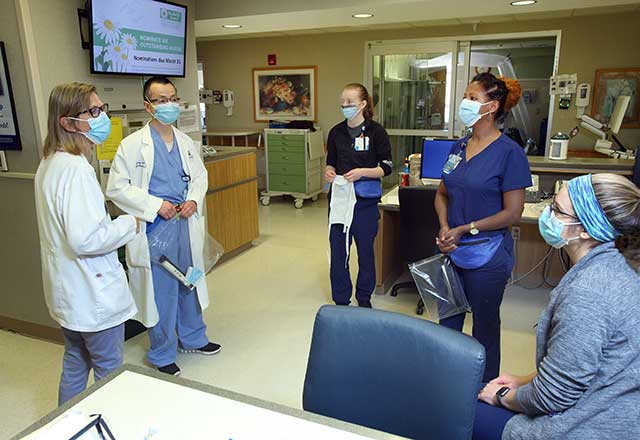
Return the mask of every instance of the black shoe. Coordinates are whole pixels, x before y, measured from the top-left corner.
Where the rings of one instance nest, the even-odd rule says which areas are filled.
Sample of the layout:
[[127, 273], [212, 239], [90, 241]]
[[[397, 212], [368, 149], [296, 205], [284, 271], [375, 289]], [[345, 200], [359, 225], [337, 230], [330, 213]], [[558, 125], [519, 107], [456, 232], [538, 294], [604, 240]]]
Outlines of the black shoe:
[[362, 301], [358, 301], [358, 303], [359, 307], [370, 308], [372, 308], [372, 304], [371, 304], [370, 300], [364, 300]]
[[179, 376], [181, 374], [181, 370], [180, 369], [175, 363], [171, 363], [162, 367], [158, 367], [157, 370], [163, 373], [175, 376]]
[[215, 343], [209, 342], [204, 346], [197, 349], [193, 349], [189, 350], [181, 348], [178, 350], [183, 353], [197, 353], [205, 355], [213, 355], [221, 351], [221, 345]]

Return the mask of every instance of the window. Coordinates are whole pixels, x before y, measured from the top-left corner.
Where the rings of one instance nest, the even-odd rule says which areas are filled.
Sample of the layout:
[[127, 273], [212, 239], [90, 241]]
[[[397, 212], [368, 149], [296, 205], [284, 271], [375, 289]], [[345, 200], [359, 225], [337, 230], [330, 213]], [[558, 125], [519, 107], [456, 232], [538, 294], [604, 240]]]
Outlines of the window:
[[548, 122], [552, 116], [554, 99], [548, 95], [548, 78], [557, 71], [560, 31], [502, 35], [368, 42], [366, 47], [365, 82], [372, 92], [376, 111], [375, 119], [382, 123], [390, 135], [394, 160], [394, 174], [386, 179], [385, 186], [397, 184], [396, 172], [401, 170], [404, 158], [410, 154], [420, 152], [424, 137], [454, 138], [464, 135], [466, 128], [457, 118], [457, 111], [469, 80], [479, 72], [488, 70], [497, 75], [518, 79], [523, 90], [523, 97], [500, 128], [525, 148], [529, 147], [528, 154], [537, 154], [536, 145], [542, 152], [548, 139]]

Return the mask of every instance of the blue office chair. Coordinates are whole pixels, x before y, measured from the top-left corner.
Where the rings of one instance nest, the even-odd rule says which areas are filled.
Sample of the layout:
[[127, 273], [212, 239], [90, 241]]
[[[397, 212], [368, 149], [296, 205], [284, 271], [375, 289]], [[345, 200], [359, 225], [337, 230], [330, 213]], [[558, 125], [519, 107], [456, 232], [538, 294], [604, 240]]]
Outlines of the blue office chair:
[[473, 338], [431, 322], [401, 314], [372, 309], [338, 306], [322, 306], [316, 316], [303, 393], [303, 408], [307, 411], [413, 439], [469, 440], [472, 435], [477, 396], [485, 365], [485, 349]]

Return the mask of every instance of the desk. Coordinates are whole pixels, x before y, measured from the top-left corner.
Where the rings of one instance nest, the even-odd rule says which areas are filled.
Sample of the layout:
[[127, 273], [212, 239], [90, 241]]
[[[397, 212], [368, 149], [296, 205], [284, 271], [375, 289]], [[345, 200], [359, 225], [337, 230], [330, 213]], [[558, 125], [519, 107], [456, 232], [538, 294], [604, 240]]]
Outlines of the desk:
[[208, 173], [208, 190], [206, 198], [207, 220], [207, 226], [209, 234], [222, 244], [225, 250], [225, 256], [249, 247], [252, 241], [259, 237], [258, 198], [256, 158], [256, 149], [249, 147], [218, 147], [217, 153], [205, 156], [204, 160]]
[[635, 161], [631, 159], [620, 159], [593, 157], [570, 157], [565, 160], [552, 160], [542, 156], [528, 156], [531, 173], [536, 174], [557, 174], [580, 175], [592, 173], [613, 173], [628, 176], [632, 176]]
[[261, 142], [262, 130], [254, 129], [249, 129], [245, 130], [228, 130], [208, 131], [204, 133], [206, 137], [231, 137], [231, 146], [235, 148], [235, 137], [245, 137], [245, 147], [249, 147], [249, 142], [248, 140], [250, 136], [257, 135], [259, 136], [258, 141], [258, 147], [260, 147]]
[[[398, 187], [396, 186], [383, 196], [378, 206], [380, 215], [379, 231], [374, 244], [376, 268], [376, 293], [383, 294], [389, 290], [406, 269], [400, 247], [400, 212], [398, 192]], [[538, 218], [548, 202], [526, 203], [520, 222], [520, 239], [516, 246], [516, 264], [515, 271], [516, 277], [526, 274], [545, 256], [549, 248], [540, 235], [538, 229]], [[555, 284], [559, 281], [564, 273], [558, 259], [557, 254], [553, 254], [550, 258], [550, 270], [548, 276], [548, 280]], [[540, 284], [543, 278], [541, 266], [525, 281], [525, 285]]]
[[108, 377], [94, 385], [17, 436], [16, 439], [40, 440], [48, 438], [46, 432], [67, 413], [78, 410], [86, 414], [102, 414], [110, 429], [118, 440], [143, 439], [150, 427], [158, 431], [158, 439], [166, 440], [181, 439], [268, 439], [288, 440], [299, 439], [330, 439], [353, 440], [376, 439], [402, 439], [400, 437], [253, 398], [199, 383], [169, 376], [147, 368], [125, 365]]

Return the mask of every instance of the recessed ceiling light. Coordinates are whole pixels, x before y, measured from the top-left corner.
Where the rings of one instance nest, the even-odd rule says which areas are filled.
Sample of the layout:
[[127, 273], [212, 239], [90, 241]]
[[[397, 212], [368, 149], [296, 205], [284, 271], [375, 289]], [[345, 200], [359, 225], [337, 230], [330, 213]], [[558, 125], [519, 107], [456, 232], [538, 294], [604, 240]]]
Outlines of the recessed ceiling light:
[[510, 4], [513, 6], [524, 6], [531, 5], [537, 3], [537, 0], [520, 0], [516, 1], [512, 1]]
[[227, 24], [222, 26], [222, 27], [228, 29], [238, 29], [243, 27], [241, 25], [233, 24]]
[[374, 16], [374, 14], [368, 13], [359, 13], [351, 15], [353, 16], [351, 17], [355, 18], [370, 18]]

